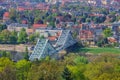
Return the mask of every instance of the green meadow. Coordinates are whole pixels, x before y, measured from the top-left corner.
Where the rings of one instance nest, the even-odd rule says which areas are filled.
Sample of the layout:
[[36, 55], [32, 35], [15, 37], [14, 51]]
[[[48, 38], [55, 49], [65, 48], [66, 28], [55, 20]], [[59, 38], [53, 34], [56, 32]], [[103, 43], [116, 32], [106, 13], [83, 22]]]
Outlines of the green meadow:
[[116, 54], [120, 54], [120, 49], [118, 48], [83, 48], [79, 50], [79, 52], [90, 53], [96, 54], [107, 53]]

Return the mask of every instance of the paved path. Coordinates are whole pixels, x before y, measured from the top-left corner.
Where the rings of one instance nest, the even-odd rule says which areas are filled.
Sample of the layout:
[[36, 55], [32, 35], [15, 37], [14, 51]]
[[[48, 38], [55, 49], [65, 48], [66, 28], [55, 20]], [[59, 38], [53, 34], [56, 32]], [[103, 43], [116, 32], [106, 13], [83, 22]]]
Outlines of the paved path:
[[[26, 46], [29, 47], [34, 46], [32, 45], [26, 45], [22, 44], [18, 45], [10, 45], [4, 44], [0, 44], [0, 50], [10, 51], [14, 51], [14, 50], [18, 52], [25, 52]], [[30, 50], [30, 52], [31, 52], [31, 51]]]

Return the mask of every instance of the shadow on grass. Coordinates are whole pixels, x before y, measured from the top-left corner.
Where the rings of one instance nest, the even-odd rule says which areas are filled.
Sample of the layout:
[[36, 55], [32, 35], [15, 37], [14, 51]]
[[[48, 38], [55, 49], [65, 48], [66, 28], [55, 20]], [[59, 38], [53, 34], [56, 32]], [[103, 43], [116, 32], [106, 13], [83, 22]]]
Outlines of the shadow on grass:
[[67, 53], [67, 54], [72, 53], [80, 54], [81, 55], [86, 55], [84, 54], [90, 50], [85, 48], [84, 47], [81, 43], [77, 42], [77, 43], [71, 46], [66, 49]]

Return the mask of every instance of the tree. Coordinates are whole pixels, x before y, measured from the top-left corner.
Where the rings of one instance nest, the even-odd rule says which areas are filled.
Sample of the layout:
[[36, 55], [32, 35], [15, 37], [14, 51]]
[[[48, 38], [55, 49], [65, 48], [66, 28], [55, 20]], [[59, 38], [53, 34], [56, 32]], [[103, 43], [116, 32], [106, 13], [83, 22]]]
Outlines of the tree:
[[37, 35], [36, 34], [32, 34], [30, 35], [29, 36], [29, 42], [34, 43], [36, 39]]
[[87, 64], [88, 62], [88, 61], [85, 57], [81, 56], [79, 56], [75, 58], [74, 61], [76, 64], [82, 63]]
[[9, 66], [14, 67], [14, 64], [9, 58], [3, 57], [1, 58], [0, 59], [0, 71], [2, 71], [6, 68], [5, 67]]
[[[0, 18], [2, 19], [3, 18], [3, 14], [4, 14], [6, 10], [1, 8], [0, 9]], [[0, 0], [0, 2], [1, 2], [1, 1]]]
[[97, 41], [97, 45], [98, 47], [102, 47], [106, 45], [107, 43], [108, 45], [108, 39], [106, 38], [102, 39]]
[[16, 19], [17, 13], [15, 9], [11, 8], [10, 11], [10, 19], [15, 22], [16, 22]]
[[27, 46], [25, 49], [25, 53], [24, 58], [25, 60], [29, 60], [29, 54]]
[[24, 28], [23, 27], [19, 33], [18, 39], [18, 43], [25, 43], [27, 40], [27, 34]]
[[78, 35], [78, 34], [75, 30], [72, 35], [74, 39], [75, 38], [76, 39]]
[[2, 30], [7, 29], [7, 26], [2, 24], [0, 24], [0, 32], [2, 32]]
[[55, 22], [51, 21], [49, 24], [49, 26], [55, 27]]
[[109, 37], [112, 36], [112, 30], [110, 28], [106, 28], [103, 32], [103, 33], [105, 37]]
[[94, 17], [93, 20], [95, 23], [98, 23], [98, 17]]
[[9, 44], [17, 43], [17, 32], [13, 31], [14, 32], [11, 32], [5, 29], [6, 30], [3, 30], [0, 34], [0, 39], [1, 43], [6, 43], [4, 44], [11, 43]]
[[[115, 58], [119, 55], [111, 54], [100, 54], [102, 55], [95, 57], [97, 58], [93, 57], [95, 58], [87, 65], [86, 66], [86, 71], [84, 72], [85, 76], [89, 79], [87, 80], [104, 80], [109, 79], [107, 80], [114, 79], [112, 80], [116, 79], [114, 80], [119, 80], [120, 77], [118, 77], [120, 74], [120, 73], [118, 73], [120, 69], [120, 67], [116, 67], [119, 65], [116, 65], [120, 63], [120, 62], [118, 58]], [[117, 68], [117, 71], [116, 69]]]
[[11, 53], [6, 51], [0, 51], [0, 56], [2, 57], [6, 57], [10, 59], [11, 57]]
[[90, 22], [92, 20], [90, 18], [86, 18], [86, 22]]
[[16, 73], [15, 65], [14, 64], [9, 58], [3, 57], [1, 58], [0, 59], [0, 80], [17, 80]]
[[6, 66], [2, 72], [0, 72], [0, 80], [18, 80], [16, 75], [16, 71], [15, 68], [14, 68], [10, 66]]
[[51, 15], [47, 17], [46, 20], [46, 21], [51, 22], [49, 21], [53, 21], [53, 19], [52, 15]]
[[75, 66], [69, 65], [67, 67], [71, 73], [71, 78], [72, 76], [73, 80], [86, 80], [86, 78], [84, 74], [83, 74], [85, 70], [85, 64], [80, 64], [76, 65], [73, 65]]
[[72, 75], [71, 77], [71, 72], [69, 71], [67, 67], [65, 67], [63, 73], [62, 77], [64, 78], [62, 79], [69, 80], [73, 80]]
[[64, 16], [64, 20], [67, 21], [71, 20], [72, 16], [69, 14], [68, 14]]
[[38, 17], [36, 17], [34, 21], [34, 23], [43, 24], [44, 22]]
[[17, 80], [27, 80], [27, 78], [28, 72], [31, 66], [31, 62], [25, 60], [21, 60], [16, 63], [17, 75]]
[[49, 61], [44, 60], [46, 61], [42, 60], [43, 61], [38, 64], [36, 64], [32, 65], [28, 76], [28, 80], [61, 80], [62, 78], [61, 74], [62, 74], [63, 69], [60, 63], [52, 60], [53, 61], [49, 60]]
[[6, 30], [3, 30], [0, 34], [0, 39], [2, 42], [3, 43], [9, 43], [10, 41], [10, 35], [11, 35], [10, 31]]
[[102, 41], [97, 41], [97, 45], [98, 47], [102, 47]]
[[115, 18], [117, 19], [115, 20], [120, 21], [120, 15]]
[[16, 31], [12, 31], [10, 37], [10, 43], [12, 44], [16, 44], [17, 42], [17, 32]]

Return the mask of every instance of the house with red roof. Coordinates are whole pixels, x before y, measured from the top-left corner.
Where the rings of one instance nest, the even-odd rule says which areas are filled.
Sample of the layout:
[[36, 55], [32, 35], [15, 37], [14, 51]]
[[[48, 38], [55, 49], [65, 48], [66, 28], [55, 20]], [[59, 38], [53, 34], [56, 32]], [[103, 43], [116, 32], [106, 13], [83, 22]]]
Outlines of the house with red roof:
[[23, 7], [18, 7], [17, 10], [20, 11], [24, 11], [26, 9]]
[[5, 12], [3, 15], [3, 21], [5, 21], [9, 20], [10, 14], [9, 12]]
[[95, 44], [94, 39], [94, 33], [92, 31], [88, 30], [80, 30], [79, 37], [82, 43], [85, 44], [90, 45], [94, 45]]
[[25, 4], [18, 6], [17, 9], [19, 11], [31, 10], [35, 10], [48, 11], [50, 9], [50, 5], [43, 3], [35, 4], [25, 3]]
[[51, 7], [47, 4], [43, 3], [40, 3], [36, 5], [35, 8], [35, 9], [44, 11], [48, 11], [50, 8]]
[[36, 29], [43, 29], [47, 28], [48, 25], [46, 24], [33, 24], [33, 28]]
[[117, 40], [113, 37], [108, 37], [108, 39], [107, 37], [108, 41], [110, 44], [117, 43]]
[[51, 41], [56, 41], [57, 39], [57, 37], [55, 36], [51, 36], [47, 38]]
[[22, 20], [22, 24], [27, 24], [29, 22], [26, 20]]

